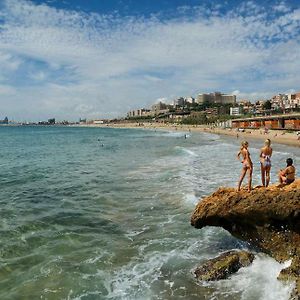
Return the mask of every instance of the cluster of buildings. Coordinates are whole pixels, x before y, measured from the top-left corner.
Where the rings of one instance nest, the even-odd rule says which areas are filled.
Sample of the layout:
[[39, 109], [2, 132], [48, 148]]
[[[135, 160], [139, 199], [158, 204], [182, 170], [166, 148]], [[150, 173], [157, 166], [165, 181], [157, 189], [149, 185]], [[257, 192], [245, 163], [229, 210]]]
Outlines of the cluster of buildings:
[[241, 116], [248, 110], [248, 116], [243, 118], [232, 119], [230, 127], [235, 128], [244, 128], [256, 129], [260, 128], [277, 129], [300, 130], [300, 92], [295, 93], [273, 95], [270, 100], [262, 101], [258, 101], [253, 104], [247, 101], [239, 103], [239, 106], [231, 108], [232, 115]]
[[48, 119], [48, 121], [40, 121], [36, 124], [39, 125], [55, 125], [56, 123], [56, 122], [55, 118], [50, 118], [52, 119]]
[[[225, 125], [221, 122], [225, 122], [231, 118], [230, 127], [255, 128], [263, 126], [274, 128], [300, 129], [300, 118], [298, 112], [300, 112], [300, 92], [285, 94], [277, 94], [267, 100], [259, 100], [253, 103], [248, 100], [241, 100], [237, 103], [236, 95], [218, 92], [199, 94], [195, 97], [179, 97], [173, 100], [170, 105], [161, 101], [153, 105], [149, 108], [143, 108], [132, 110], [127, 113], [127, 119], [129, 123], [131, 119], [159, 119], [169, 121], [195, 122], [192, 124], [198, 124], [220, 122], [220, 126], [230, 126], [226, 123]], [[22, 125], [71, 125], [75, 124], [86, 125], [94, 125], [107, 124], [112, 122], [127, 121], [123, 119], [116, 119], [112, 120], [104, 119], [89, 120], [80, 118], [79, 122], [73, 122], [65, 121], [57, 122], [54, 117], [46, 121], [42, 121], [35, 123], [22, 123]], [[0, 125], [13, 124], [19, 124], [9, 120], [6, 116], [3, 120], [0, 120]]]
[[[232, 95], [224, 94], [220, 92], [213, 92], [215, 93], [203, 94], [198, 94], [197, 98], [191, 97], [179, 97], [173, 100], [173, 104], [168, 104], [161, 102], [161, 101], [153, 105], [149, 109], [143, 108], [135, 110], [132, 110], [127, 113], [127, 118], [148, 117], [155, 117], [161, 115], [167, 115], [172, 118], [178, 116], [187, 115], [197, 107], [203, 107], [203, 111], [210, 115], [218, 115], [221, 106], [227, 104], [232, 105], [236, 105], [236, 96]], [[216, 107], [212, 106], [216, 105]]]
[[272, 109], [277, 110], [281, 109], [282, 110], [291, 110], [295, 109], [300, 108], [300, 92], [296, 92], [298, 93], [283, 94], [279, 94], [272, 97], [271, 100], [270, 99]]
[[260, 100], [252, 103], [248, 100], [242, 100], [237, 103], [234, 107], [230, 108], [230, 115], [234, 116], [251, 115], [261, 115], [270, 114], [291, 112], [295, 111], [300, 110], [300, 92], [296, 93], [282, 94], [273, 95], [270, 99], [266, 100]]
[[0, 125], [7, 125], [9, 122], [8, 117], [6, 117], [2, 120], [0, 120]]
[[[224, 120], [233, 119], [234, 122], [230, 123], [233, 127], [252, 128], [257, 128], [263, 126], [273, 128], [300, 129], [300, 123], [298, 115], [291, 118], [283, 117], [277, 118], [276, 116], [282, 114], [290, 114], [300, 112], [300, 92], [294, 93], [273, 95], [270, 99], [258, 100], [254, 102], [247, 100], [241, 100], [237, 103], [236, 95], [228, 94], [224, 94], [220, 92], [212, 92], [214, 93], [199, 94], [195, 97], [181, 97], [174, 99], [172, 104], [168, 104], [161, 102], [154, 104], [148, 109], [144, 108], [130, 111], [127, 114], [127, 119], [145, 118], [162, 119], [173, 121], [194, 122], [199, 123], [204, 122], [205, 123], [214, 122], [217, 120]], [[256, 119], [261, 116], [263, 119]]]
[[[231, 107], [230, 108], [230, 115], [232, 116], [251, 115], [260, 115], [265, 113], [267, 108], [267, 101], [265, 100], [259, 100], [254, 103], [252, 103], [248, 100], [242, 100], [238, 102], [237, 102], [235, 106]], [[271, 107], [269, 104], [269, 109], [271, 109]]]

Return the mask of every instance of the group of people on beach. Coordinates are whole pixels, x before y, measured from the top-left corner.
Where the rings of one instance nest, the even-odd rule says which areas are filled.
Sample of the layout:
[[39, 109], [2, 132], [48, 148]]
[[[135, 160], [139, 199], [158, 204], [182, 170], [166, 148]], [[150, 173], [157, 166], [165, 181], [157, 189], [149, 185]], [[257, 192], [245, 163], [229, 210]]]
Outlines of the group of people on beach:
[[[239, 160], [242, 158], [241, 162], [242, 164], [242, 172], [238, 184], [238, 191], [240, 191], [242, 182], [248, 172], [248, 191], [251, 191], [252, 187], [252, 179], [253, 165], [248, 148], [249, 145], [247, 141], [242, 141], [240, 151], [238, 152], [237, 157]], [[259, 157], [260, 159], [261, 173], [262, 185], [267, 188], [270, 182], [271, 159], [272, 153], [273, 151], [271, 145], [271, 140], [266, 138], [264, 146], [261, 148]], [[292, 183], [295, 179], [295, 168], [293, 165], [293, 161], [291, 157], [286, 160], [287, 167], [279, 171], [278, 175], [280, 184], [284, 185]]]

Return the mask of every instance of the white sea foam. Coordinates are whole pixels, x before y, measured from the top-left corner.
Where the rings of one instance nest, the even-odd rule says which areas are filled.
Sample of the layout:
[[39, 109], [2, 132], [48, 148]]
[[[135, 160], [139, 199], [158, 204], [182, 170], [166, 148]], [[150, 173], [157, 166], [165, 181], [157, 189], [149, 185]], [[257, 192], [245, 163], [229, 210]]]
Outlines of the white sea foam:
[[147, 256], [140, 262], [133, 262], [128, 265], [117, 271], [115, 276], [110, 283], [109, 293], [107, 297], [109, 299], [141, 299], [142, 295], [148, 300], [151, 296], [150, 287], [152, 282], [160, 275], [160, 269], [164, 263], [169, 257], [169, 255], [163, 253], [157, 252]]
[[187, 135], [185, 132], [177, 131], [166, 131], [165, 133], [164, 131], [164, 136], [171, 137], [178, 137], [176, 138], [180, 137], [183, 137]]
[[290, 152], [278, 151], [273, 151], [273, 155], [281, 155], [288, 156], [292, 154]]
[[205, 138], [216, 140], [220, 140], [222, 138], [218, 135], [213, 133], [204, 132], [201, 132], [201, 136]]
[[178, 146], [176, 146], [175, 149], [177, 149], [181, 151], [186, 154], [193, 156], [195, 156], [196, 158], [197, 155], [193, 150], [186, 148]]
[[230, 277], [230, 279], [217, 282], [216, 284], [223, 293], [228, 295], [233, 294], [241, 294], [240, 299], [243, 300], [288, 300], [291, 292], [293, 288], [293, 284], [289, 283], [284, 283], [276, 279], [280, 270], [288, 266], [289, 262], [283, 264], [277, 263], [274, 259], [262, 254], [258, 254], [252, 264], [248, 267], [240, 269], [238, 273]]
[[192, 206], [194, 206], [198, 203], [199, 199], [195, 194], [196, 193], [189, 193], [191, 194], [186, 194], [184, 197], [184, 201], [187, 205]]
[[145, 225], [141, 230], [131, 230], [126, 233], [125, 236], [132, 241], [134, 240], [134, 236], [135, 237], [145, 232], [145, 231], [150, 229], [150, 227]]

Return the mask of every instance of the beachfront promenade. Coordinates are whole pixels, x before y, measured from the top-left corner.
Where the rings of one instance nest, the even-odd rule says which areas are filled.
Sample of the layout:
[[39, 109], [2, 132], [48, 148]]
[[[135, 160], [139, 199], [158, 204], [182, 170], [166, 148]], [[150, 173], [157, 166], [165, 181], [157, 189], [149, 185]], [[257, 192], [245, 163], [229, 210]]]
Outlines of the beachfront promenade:
[[247, 118], [243, 118], [235, 119], [231, 120], [233, 129], [234, 128], [253, 128], [257, 129], [263, 127], [265, 127], [269, 129], [279, 129], [296, 130], [300, 130], [300, 113], [294, 113], [290, 114], [285, 114], [265, 116], [253, 117]]

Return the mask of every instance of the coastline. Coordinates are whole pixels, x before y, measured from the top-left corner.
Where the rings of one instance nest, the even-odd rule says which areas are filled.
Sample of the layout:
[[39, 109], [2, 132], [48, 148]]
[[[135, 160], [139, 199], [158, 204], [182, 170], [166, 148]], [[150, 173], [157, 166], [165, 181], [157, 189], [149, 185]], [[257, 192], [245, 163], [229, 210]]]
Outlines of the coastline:
[[[203, 132], [229, 136], [236, 138], [240, 140], [246, 140], [257, 139], [261, 140], [270, 139], [272, 142], [272, 144], [282, 144], [296, 147], [300, 147], [300, 135], [298, 136], [296, 131], [279, 130], [275, 130], [269, 129], [267, 134], [264, 133], [264, 129], [246, 129], [242, 132], [232, 128], [225, 128], [209, 127], [205, 125], [190, 125], [154, 123], [127, 123], [122, 123], [98, 124], [84, 124], [60, 125], [58, 126], [77, 127], [104, 128], [144, 129], [157, 130], [161, 130], [185, 132]], [[21, 125], [9, 125], [1, 125], [4, 127], [17, 127]], [[46, 125], [38, 125], [41, 126], [48, 126]]]
[[269, 139], [271, 140], [273, 144], [282, 144], [296, 147], [300, 147], [300, 139], [298, 140], [297, 132], [289, 132], [285, 130], [268, 130], [268, 133], [264, 134], [263, 129], [247, 129], [243, 132], [233, 129], [229, 128], [225, 129], [221, 128], [210, 128], [204, 125], [183, 125], [148, 123], [114, 123], [116, 124], [79, 125], [82, 126], [92, 127], [113, 128], [132, 128], [141, 129], [164, 130], [168, 130], [186, 132], [203, 132], [229, 136], [243, 140], [254, 139], [258, 139], [262, 140]]

